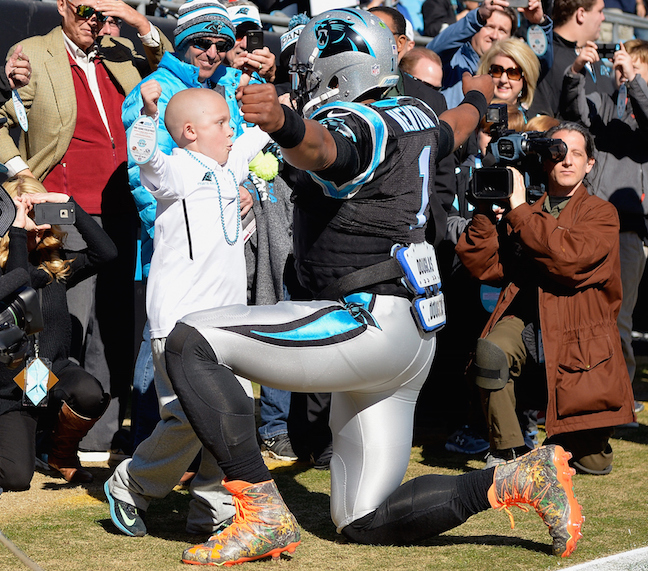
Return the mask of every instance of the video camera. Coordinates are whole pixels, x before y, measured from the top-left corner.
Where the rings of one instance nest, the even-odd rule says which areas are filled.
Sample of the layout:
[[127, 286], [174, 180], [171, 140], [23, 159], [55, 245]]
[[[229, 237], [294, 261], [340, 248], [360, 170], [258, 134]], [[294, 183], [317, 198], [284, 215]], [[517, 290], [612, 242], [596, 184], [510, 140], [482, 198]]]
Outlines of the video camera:
[[557, 162], [563, 160], [567, 152], [566, 144], [562, 140], [546, 138], [542, 132], [530, 132], [518, 133], [508, 129], [507, 104], [493, 104], [488, 107], [486, 118], [492, 125], [490, 129], [492, 140], [482, 161], [483, 167], [474, 171], [470, 192], [470, 198], [476, 200], [485, 200], [494, 202], [503, 201], [509, 198], [513, 191], [513, 174], [506, 166], [513, 166], [523, 174], [527, 193], [527, 201], [532, 203], [544, 194], [546, 187], [546, 177], [542, 165], [543, 161], [548, 160]]
[[[0, 362], [12, 368], [20, 363], [30, 348], [30, 344], [28, 336], [41, 331], [43, 327], [43, 320], [40, 305], [36, 291], [25, 284], [15, 289], [0, 301]], [[28, 281], [28, 275], [26, 271], [17, 269], [0, 276], [0, 289], [4, 291], [14, 287], [16, 283]]]

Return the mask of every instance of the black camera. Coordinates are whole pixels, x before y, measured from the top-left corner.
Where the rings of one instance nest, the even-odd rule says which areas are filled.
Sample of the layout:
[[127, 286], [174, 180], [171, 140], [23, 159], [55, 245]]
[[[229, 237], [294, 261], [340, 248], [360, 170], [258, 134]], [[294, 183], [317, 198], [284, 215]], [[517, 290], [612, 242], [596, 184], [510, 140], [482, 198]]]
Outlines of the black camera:
[[474, 171], [470, 192], [470, 199], [498, 202], [508, 199], [513, 191], [513, 177], [507, 166], [513, 166], [523, 174], [527, 191], [527, 202], [533, 202], [545, 193], [546, 185], [546, 175], [542, 167], [543, 161], [548, 160], [557, 162], [563, 160], [568, 149], [562, 140], [546, 138], [542, 132], [529, 132], [519, 133], [508, 130], [508, 116], [506, 104], [491, 104], [487, 112], [487, 122], [492, 123], [491, 130], [492, 139], [482, 163], [485, 167]]
[[[0, 328], [10, 325], [15, 325], [29, 335], [36, 333], [42, 330], [43, 326], [43, 319], [37, 293], [32, 287], [22, 286], [0, 301]], [[13, 272], [9, 272], [6, 276], [12, 277]]]
[[597, 50], [598, 54], [601, 59], [607, 58], [608, 59], [613, 59], [616, 52], [620, 50], [620, 43], [605, 43], [603, 44], [597, 44]]
[[43, 319], [37, 293], [30, 287], [22, 286], [11, 294], [0, 301], [0, 362], [10, 366], [18, 363], [23, 359], [30, 347], [29, 341], [27, 336], [41, 331], [43, 327]]

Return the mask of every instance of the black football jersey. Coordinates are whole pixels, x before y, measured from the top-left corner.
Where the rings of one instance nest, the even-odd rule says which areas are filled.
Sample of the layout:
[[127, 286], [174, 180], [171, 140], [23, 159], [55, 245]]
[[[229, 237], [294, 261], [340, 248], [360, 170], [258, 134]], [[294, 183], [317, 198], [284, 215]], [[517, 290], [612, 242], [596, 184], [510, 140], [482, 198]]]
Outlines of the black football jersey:
[[[425, 229], [430, 213], [429, 197], [433, 189], [435, 165], [439, 139], [439, 121], [435, 113], [421, 101], [407, 96], [382, 100], [369, 104], [339, 102], [322, 106], [310, 117], [327, 127], [338, 140], [342, 137], [353, 145], [357, 154], [353, 169], [346, 170], [343, 162], [324, 172], [312, 173], [295, 184], [295, 255], [298, 274], [303, 285], [316, 294], [334, 280], [353, 271], [388, 259], [393, 245], [421, 242], [425, 239]], [[367, 289], [378, 293], [406, 295], [403, 288], [395, 282]]]

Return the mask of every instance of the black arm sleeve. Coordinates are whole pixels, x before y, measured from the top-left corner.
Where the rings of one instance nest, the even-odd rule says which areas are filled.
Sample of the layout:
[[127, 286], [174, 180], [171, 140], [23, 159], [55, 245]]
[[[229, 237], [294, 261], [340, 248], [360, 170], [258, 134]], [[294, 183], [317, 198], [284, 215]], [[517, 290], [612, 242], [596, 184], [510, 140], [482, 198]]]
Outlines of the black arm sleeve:
[[437, 156], [437, 162], [453, 152], [454, 148], [454, 134], [450, 126], [445, 122], [441, 120], [440, 123], [439, 148]]
[[5, 271], [8, 272], [18, 268], [22, 268], [28, 271], [30, 270], [30, 264], [28, 258], [27, 236], [27, 232], [25, 229], [12, 226], [9, 230], [9, 242], [8, 255], [5, 267]]
[[370, 156], [361, 157], [356, 146], [346, 137], [334, 131], [330, 131], [336, 144], [337, 152], [337, 157], [333, 164], [329, 167], [316, 173], [322, 179], [331, 181], [337, 184], [343, 184], [354, 178], [358, 174], [369, 164]]
[[117, 258], [117, 248], [111, 239], [92, 217], [70, 198], [70, 202], [75, 204], [76, 216], [75, 226], [88, 246], [83, 252], [66, 252], [66, 257], [71, 260], [72, 275], [67, 279], [67, 287], [69, 288], [95, 274], [101, 265]]

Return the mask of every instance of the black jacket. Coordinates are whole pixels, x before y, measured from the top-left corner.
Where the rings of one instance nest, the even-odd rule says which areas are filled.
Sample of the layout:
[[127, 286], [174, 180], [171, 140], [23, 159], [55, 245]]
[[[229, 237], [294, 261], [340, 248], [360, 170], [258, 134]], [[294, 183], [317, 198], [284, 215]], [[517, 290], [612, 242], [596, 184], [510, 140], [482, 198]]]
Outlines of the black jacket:
[[[554, 31], [553, 41], [554, 53], [554, 62], [547, 74], [539, 83], [528, 116], [532, 117], [539, 114], [545, 114], [554, 117], [560, 117], [559, 108], [560, 95], [563, 84], [563, 79], [566, 69], [571, 66], [576, 57], [575, 42], [571, 42], [561, 37]], [[606, 65], [602, 60], [592, 66], [591, 71], [587, 68], [583, 68], [580, 73], [585, 77], [585, 87], [587, 95], [596, 91], [611, 95], [615, 89], [612, 69]]]

